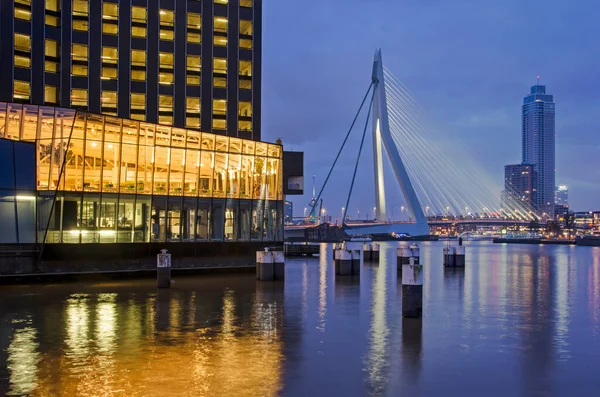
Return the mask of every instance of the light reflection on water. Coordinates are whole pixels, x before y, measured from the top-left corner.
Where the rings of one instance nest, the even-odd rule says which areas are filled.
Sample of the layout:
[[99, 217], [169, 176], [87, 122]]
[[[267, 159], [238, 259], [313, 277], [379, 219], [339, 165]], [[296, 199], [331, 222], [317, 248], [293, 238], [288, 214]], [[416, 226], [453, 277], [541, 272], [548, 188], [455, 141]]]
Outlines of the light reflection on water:
[[478, 242], [468, 242], [466, 269], [444, 269], [441, 264], [443, 243], [421, 243], [421, 252], [425, 273], [423, 320], [401, 318], [401, 290], [396, 271], [395, 244], [383, 244], [381, 264], [363, 263], [361, 278], [335, 278], [331, 250], [323, 246], [321, 258], [301, 258], [288, 260], [285, 283], [260, 283], [252, 274], [179, 278], [171, 290], [156, 290], [153, 279], [122, 283], [9, 286], [1, 287], [0, 395], [65, 396], [105, 396], [322, 395], [514, 395], [583, 394], [595, 394], [600, 386], [598, 375], [600, 360], [600, 249], [562, 246], [509, 246]]

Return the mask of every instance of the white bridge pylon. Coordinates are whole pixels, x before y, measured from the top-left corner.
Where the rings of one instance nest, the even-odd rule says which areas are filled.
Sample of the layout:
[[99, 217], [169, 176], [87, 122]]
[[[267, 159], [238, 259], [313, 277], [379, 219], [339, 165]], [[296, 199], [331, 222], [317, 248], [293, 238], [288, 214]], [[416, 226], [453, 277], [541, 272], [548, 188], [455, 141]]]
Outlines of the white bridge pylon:
[[390, 130], [382, 56], [380, 48], [375, 54], [372, 76], [374, 91], [372, 114], [372, 130], [374, 158], [374, 174], [376, 205], [376, 219], [380, 222], [387, 222], [386, 193], [383, 166], [383, 149], [385, 149], [393, 171], [401, 190], [414, 223], [387, 223], [358, 226], [351, 226], [346, 230], [350, 235], [385, 233], [403, 233], [414, 236], [429, 235], [430, 231], [426, 218], [419, 201], [397, 147], [394, 142]]

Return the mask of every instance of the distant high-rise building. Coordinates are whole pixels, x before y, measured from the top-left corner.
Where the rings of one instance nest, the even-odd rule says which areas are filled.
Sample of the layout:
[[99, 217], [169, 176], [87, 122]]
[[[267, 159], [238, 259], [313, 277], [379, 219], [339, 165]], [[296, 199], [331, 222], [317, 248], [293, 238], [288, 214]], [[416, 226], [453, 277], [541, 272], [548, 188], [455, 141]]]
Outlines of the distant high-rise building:
[[546, 94], [546, 86], [537, 84], [532, 86], [530, 94], [525, 97], [522, 109], [522, 164], [533, 164], [537, 175], [537, 195], [535, 203], [538, 212], [553, 214], [555, 181], [555, 103], [552, 95]]
[[568, 186], [564, 185], [560, 185], [556, 188], [555, 195], [555, 204], [558, 205], [564, 205], [568, 207]]
[[503, 193], [503, 206], [508, 211], [516, 209], [518, 210], [537, 211], [536, 203], [538, 194], [537, 189], [537, 173], [533, 164], [529, 164], [505, 165], [505, 189]]
[[293, 220], [293, 202], [289, 201], [286, 200], [284, 204], [284, 221], [287, 225], [287, 223], [291, 223]]

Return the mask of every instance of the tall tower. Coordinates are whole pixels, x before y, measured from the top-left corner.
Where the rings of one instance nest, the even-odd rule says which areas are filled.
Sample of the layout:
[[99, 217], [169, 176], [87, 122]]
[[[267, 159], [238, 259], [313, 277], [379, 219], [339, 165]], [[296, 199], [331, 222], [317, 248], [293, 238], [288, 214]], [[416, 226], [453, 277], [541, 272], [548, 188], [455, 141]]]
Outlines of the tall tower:
[[546, 94], [546, 87], [539, 84], [539, 79], [537, 84], [532, 86], [530, 94], [525, 96], [522, 108], [522, 163], [534, 165], [537, 175], [537, 196], [535, 207], [539, 213], [553, 214], [555, 182], [555, 106], [553, 95]]

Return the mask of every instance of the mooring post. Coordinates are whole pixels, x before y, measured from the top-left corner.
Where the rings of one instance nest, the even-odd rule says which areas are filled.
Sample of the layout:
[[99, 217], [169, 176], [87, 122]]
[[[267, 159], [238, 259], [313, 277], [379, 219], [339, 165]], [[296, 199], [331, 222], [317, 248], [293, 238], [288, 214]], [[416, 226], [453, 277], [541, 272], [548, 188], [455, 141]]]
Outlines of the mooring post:
[[272, 252], [271, 253], [267, 247], [264, 251], [257, 251], [256, 255], [257, 279], [263, 281], [274, 281], [274, 260]]
[[346, 248], [338, 250], [339, 266], [339, 270], [338, 274], [341, 276], [348, 276], [352, 275], [352, 268], [353, 270], [352, 261], [352, 255], [351, 251]]
[[455, 260], [454, 266], [459, 267], [465, 267], [466, 258], [465, 255], [465, 246], [461, 245], [459, 245], [459, 246], [455, 248], [455, 257], [454, 262]]
[[171, 276], [171, 256], [166, 249], [162, 249], [161, 252], [157, 256], [157, 284], [158, 288], [170, 288], [172, 283]]
[[380, 255], [380, 244], [378, 243], [372, 243], [371, 246], [371, 260], [374, 261], [379, 261]]
[[417, 264], [414, 257], [409, 257], [409, 264], [403, 265], [402, 278], [402, 313], [403, 317], [409, 317], [420, 318], [422, 314], [423, 282], [423, 265]]
[[350, 250], [352, 265], [351, 270], [351, 274], [354, 275], [360, 275], [361, 254], [361, 250], [359, 249], [354, 249]]
[[363, 257], [364, 261], [371, 261], [372, 259], [372, 244], [370, 243], [364, 243], [363, 248]]

